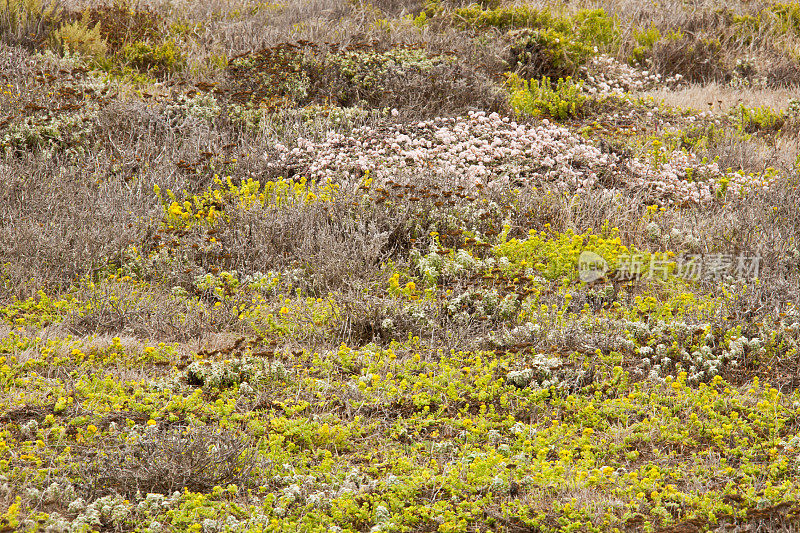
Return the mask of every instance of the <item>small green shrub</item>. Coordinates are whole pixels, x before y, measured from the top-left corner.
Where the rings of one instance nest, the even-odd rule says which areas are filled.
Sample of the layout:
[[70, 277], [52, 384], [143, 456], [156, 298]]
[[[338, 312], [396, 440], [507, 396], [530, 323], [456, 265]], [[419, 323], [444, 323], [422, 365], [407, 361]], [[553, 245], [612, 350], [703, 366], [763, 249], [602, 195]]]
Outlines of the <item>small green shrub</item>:
[[[601, 9], [595, 10], [583, 10], [571, 17], [555, 17], [547, 11], [536, 12], [525, 19], [527, 23], [524, 28], [510, 31], [508, 37], [511, 42], [508, 64], [510, 69], [527, 79], [539, 78], [543, 76], [558, 78], [576, 75], [580, 66], [584, 64], [601, 49], [609, 49], [619, 38], [618, 22], [609, 16]], [[502, 16], [497, 24], [503, 24]]]
[[189, 36], [198, 32], [203, 29], [203, 23], [194, 23], [180, 20], [170, 24], [168, 30], [170, 34], [180, 37]]
[[513, 44], [510, 49], [509, 69], [526, 79], [536, 79], [546, 76], [553, 78], [559, 78], [575, 75], [581, 65], [585, 64], [594, 53], [594, 49], [584, 42], [552, 29], [536, 30], [515, 30], [511, 35]]
[[633, 35], [636, 45], [629, 56], [628, 61], [632, 64], [645, 65], [652, 56], [654, 48], [660, 43], [668, 43], [683, 39], [683, 34], [679, 31], [671, 31], [664, 35], [657, 27], [651, 25], [648, 29], [634, 30]]
[[723, 130], [711, 123], [706, 125], [691, 126], [679, 131], [675, 135], [674, 150], [681, 150], [685, 149], [690, 150], [707, 149], [712, 147], [722, 139], [725, 134]]
[[474, 4], [454, 11], [455, 24], [460, 27], [478, 30], [493, 28], [501, 30], [510, 30], [508, 36], [511, 42], [509, 60], [510, 69], [529, 79], [544, 76], [555, 78], [575, 75], [578, 67], [582, 65], [600, 49], [607, 49], [619, 39], [619, 23], [602, 9], [582, 10], [571, 16], [554, 15], [549, 9], [536, 9], [526, 5], [483, 10], [478, 4]]
[[[758, 16], [747, 14], [743, 15], [733, 14], [731, 21], [734, 27], [736, 27], [737, 31], [744, 35], [754, 35], [760, 32], [762, 27], [763, 15], [759, 14]], [[748, 43], [753, 40], [748, 39]]]
[[737, 130], [744, 133], [769, 132], [775, 132], [780, 130], [783, 126], [786, 120], [785, 114], [781, 111], [777, 111], [768, 106], [749, 108], [741, 104], [730, 112], [736, 123]]
[[581, 10], [572, 17], [570, 21], [570, 27], [574, 28], [576, 35], [584, 42], [600, 47], [607, 48], [619, 39], [619, 25], [617, 19], [609, 16], [603, 9], [595, 9], [593, 10]]
[[570, 31], [565, 19], [553, 16], [548, 9], [541, 10], [533, 8], [527, 5], [508, 7], [486, 10], [476, 3], [466, 7], [454, 10], [453, 16], [457, 25], [464, 28], [481, 29], [494, 28], [503, 30], [519, 28], [540, 28], [557, 26], [560, 31]]
[[537, 9], [527, 5], [484, 9], [479, 5], [473, 4], [467, 7], [455, 10], [453, 16], [457, 25], [464, 28], [477, 29], [494, 28], [504, 30], [527, 28], [539, 29], [548, 28], [567, 34], [573, 33], [593, 44], [611, 44], [619, 35], [618, 22], [614, 17], [609, 17], [604, 9], [584, 9], [571, 16], [564, 16], [552, 13], [549, 9]]
[[143, 72], [151, 72], [158, 75], [165, 75], [169, 73], [182, 70], [186, 63], [186, 58], [173, 41], [168, 41], [161, 44], [153, 44], [139, 41], [134, 43], [124, 46], [121, 52], [121, 57], [126, 64]]
[[107, 48], [107, 44], [100, 32], [100, 26], [98, 22], [91, 26], [88, 17], [84, 16], [83, 18], [63, 25], [53, 32], [50, 39], [52, 47], [62, 53], [79, 54], [87, 58], [95, 60], [99, 60], [106, 56]]
[[800, 3], [793, 1], [795, 2], [778, 3], [771, 7], [771, 11], [777, 16], [780, 21], [782, 28], [785, 32], [792, 32], [800, 36]]
[[545, 77], [540, 81], [534, 79], [529, 82], [512, 74], [508, 81], [511, 88], [510, 105], [519, 113], [529, 114], [535, 116], [545, 116], [557, 120], [564, 120], [581, 116], [588, 98], [581, 93], [581, 84], [574, 82], [571, 78], [559, 79], [554, 89], [549, 78]]
[[646, 58], [657, 42], [661, 39], [662, 35], [658, 28], [651, 25], [647, 30], [634, 30], [633, 35], [636, 46], [631, 53], [628, 61], [633, 64], [644, 64]]
[[[455, 10], [454, 15], [457, 26], [477, 30], [492, 28], [503, 30], [536, 30], [519, 33], [511, 33], [512, 37], [525, 36], [534, 36], [540, 45], [548, 50], [552, 56], [566, 55], [581, 64], [595, 52], [594, 47], [606, 48], [619, 39], [619, 25], [617, 19], [609, 16], [603, 9], [582, 10], [571, 16], [554, 15], [549, 9], [536, 9], [526, 5], [483, 10], [478, 4]], [[581, 46], [575, 47], [578, 42]]]

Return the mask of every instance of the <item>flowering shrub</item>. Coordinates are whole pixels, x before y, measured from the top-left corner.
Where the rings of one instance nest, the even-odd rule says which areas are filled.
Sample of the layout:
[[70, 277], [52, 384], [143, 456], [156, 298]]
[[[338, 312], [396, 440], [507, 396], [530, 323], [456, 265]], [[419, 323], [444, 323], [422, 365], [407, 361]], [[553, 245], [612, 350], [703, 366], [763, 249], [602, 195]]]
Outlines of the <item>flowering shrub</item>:
[[[514, 239], [493, 248], [494, 253], [509, 260], [509, 266], [525, 271], [525, 267], [531, 268], [546, 279], [578, 279], [579, 255], [587, 251], [600, 255], [608, 264], [608, 275], [614, 274], [619, 265], [620, 255], [637, 254], [641, 252], [623, 246], [617, 230], [608, 231], [607, 235], [598, 235], [588, 232], [582, 235], [577, 235], [570, 231], [551, 237], [544, 233], [531, 230], [527, 239], [521, 241]], [[650, 264], [651, 254], [645, 253], [641, 256], [645, 264]], [[645, 269], [641, 274], [647, 274]]]
[[309, 203], [317, 201], [330, 201], [337, 188], [336, 184], [328, 183], [322, 185], [310, 184], [306, 178], [269, 180], [262, 186], [261, 182], [251, 178], [238, 185], [234, 184], [229, 175], [224, 181], [216, 175], [213, 180], [214, 188], [210, 188], [202, 193], [180, 202], [172, 191], [166, 190], [166, 198], [156, 185], [155, 192], [161, 201], [165, 214], [164, 224], [174, 229], [178, 227], [190, 227], [197, 224], [212, 226], [220, 216], [225, 216], [225, 210], [241, 209], [245, 210], [255, 205], [279, 208], [298, 203]]
[[580, 71], [583, 82], [583, 90], [593, 96], [607, 96], [612, 94], [621, 96], [625, 93], [650, 90], [661, 87], [676, 88], [680, 83], [683, 77], [680, 73], [667, 77], [655, 72], [624, 64], [609, 56], [601, 54], [590, 59], [587, 64], [581, 67]]
[[721, 170], [716, 163], [704, 161], [691, 152], [681, 151], [667, 152], [664, 147], [657, 148], [650, 162], [633, 158], [623, 159], [615, 154], [604, 153], [597, 147], [565, 129], [545, 121], [538, 125], [526, 125], [498, 115], [476, 112], [465, 118], [444, 118], [399, 125], [382, 130], [366, 127], [358, 128], [349, 135], [330, 132], [325, 141], [318, 143], [300, 137], [295, 148], [281, 150], [278, 154], [279, 165], [298, 165], [305, 168], [304, 173], [314, 180], [350, 181], [368, 169], [373, 178], [405, 181], [409, 172], [422, 170], [446, 182], [467, 186], [484, 185], [500, 189], [511, 184], [528, 184], [538, 186], [545, 182], [552, 182], [567, 192], [587, 191], [597, 185], [601, 174], [625, 188], [646, 191], [663, 203], [707, 203], [724, 194], [742, 195], [750, 190], [768, 187], [776, 176], [768, 172], [761, 176]]

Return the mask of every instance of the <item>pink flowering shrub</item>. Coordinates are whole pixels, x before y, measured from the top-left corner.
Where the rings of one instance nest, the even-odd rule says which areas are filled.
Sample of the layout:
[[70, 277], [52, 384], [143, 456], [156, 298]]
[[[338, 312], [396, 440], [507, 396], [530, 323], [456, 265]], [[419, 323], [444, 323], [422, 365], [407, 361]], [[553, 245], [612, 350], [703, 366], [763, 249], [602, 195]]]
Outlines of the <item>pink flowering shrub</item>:
[[593, 96], [621, 95], [627, 92], [650, 90], [656, 88], [673, 88], [680, 84], [683, 77], [680, 73], [667, 77], [653, 71], [643, 69], [625, 64], [608, 55], [602, 54], [590, 59], [588, 63], [580, 68], [580, 76], [583, 81], [583, 87], [585, 92]]
[[661, 152], [647, 161], [605, 152], [593, 143], [547, 120], [532, 124], [523, 124], [495, 113], [471, 112], [468, 117], [440, 118], [407, 124], [399, 123], [384, 128], [362, 127], [348, 135], [330, 132], [322, 143], [300, 138], [292, 149], [279, 144], [275, 166], [293, 166], [313, 180], [351, 181], [368, 171], [373, 179], [391, 179], [403, 184], [421, 172], [432, 174], [443, 183], [468, 187], [479, 185], [495, 188], [553, 183], [564, 192], [576, 193], [611, 184], [615, 187], [646, 192], [658, 203], [704, 203], [727, 194], [740, 195], [756, 187], [767, 188], [774, 176], [754, 176], [722, 171], [715, 162], [699, 161], [694, 154], [682, 151]]

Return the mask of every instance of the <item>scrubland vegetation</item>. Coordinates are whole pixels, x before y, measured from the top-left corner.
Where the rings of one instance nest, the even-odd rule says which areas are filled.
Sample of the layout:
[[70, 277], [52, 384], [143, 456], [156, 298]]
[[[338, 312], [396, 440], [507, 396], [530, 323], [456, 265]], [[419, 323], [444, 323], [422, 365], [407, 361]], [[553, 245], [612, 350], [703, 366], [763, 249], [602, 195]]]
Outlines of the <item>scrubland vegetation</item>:
[[800, 519], [800, 3], [655, 1], [533, 2], [433, 0], [141, 1], [0, 0], [0, 531], [264, 531], [455, 532], [482, 531], [798, 531]]

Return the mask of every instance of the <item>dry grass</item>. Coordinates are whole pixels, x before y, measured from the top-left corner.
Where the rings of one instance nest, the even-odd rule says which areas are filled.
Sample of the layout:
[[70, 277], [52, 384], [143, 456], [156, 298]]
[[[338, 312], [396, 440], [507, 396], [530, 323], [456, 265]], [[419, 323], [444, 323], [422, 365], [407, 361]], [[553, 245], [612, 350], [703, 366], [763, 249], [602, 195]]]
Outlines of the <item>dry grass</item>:
[[[217, 428], [205, 427], [188, 429], [178, 425], [171, 427], [145, 426], [144, 434], [136, 439], [110, 437], [100, 446], [104, 452], [96, 455], [97, 445], [88, 446], [83, 452], [87, 454], [80, 459], [82, 476], [87, 482], [83, 487], [85, 494], [93, 499], [109, 493], [124, 495], [131, 498], [139, 494], [157, 493], [167, 495], [186, 489], [194, 491], [207, 492], [216, 486], [224, 487], [234, 483], [245, 488], [253, 483], [249, 475], [257, 465], [256, 452], [251, 442], [243, 441], [240, 436]], [[117, 417], [107, 422], [124, 422], [126, 417]], [[132, 419], [141, 421], [137, 414], [131, 414]]]
[[716, 113], [727, 113], [741, 105], [748, 107], [771, 107], [777, 111], [786, 109], [790, 98], [797, 98], [797, 90], [785, 88], [737, 88], [713, 82], [706, 84], [692, 84], [673, 90], [659, 89], [643, 93], [644, 97], [651, 96], [669, 106], [684, 109], [696, 109], [700, 111], [710, 110]]
[[[142, 213], [148, 213], [148, 199], [118, 181], [99, 185], [90, 181], [79, 169], [56, 159], [48, 161], [31, 160], [15, 164], [12, 170], [6, 166], [0, 176], [0, 201], [6, 207], [0, 229], [0, 254], [6, 265], [3, 273], [9, 281], [0, 297], [6, 301], [13, 296], [24, 298], [42, 289], [64, 289], [86, 274], [95, 273], [105, 265], [107, 259], [132, 243], [142, 229], [140, 214], [134, 214], [133, 208]], [[29, 175], [40, 176], [38, 180], [22, 179]]]

